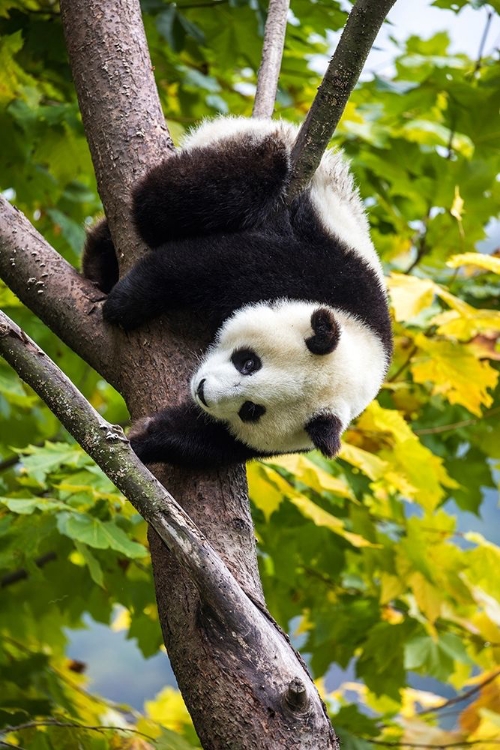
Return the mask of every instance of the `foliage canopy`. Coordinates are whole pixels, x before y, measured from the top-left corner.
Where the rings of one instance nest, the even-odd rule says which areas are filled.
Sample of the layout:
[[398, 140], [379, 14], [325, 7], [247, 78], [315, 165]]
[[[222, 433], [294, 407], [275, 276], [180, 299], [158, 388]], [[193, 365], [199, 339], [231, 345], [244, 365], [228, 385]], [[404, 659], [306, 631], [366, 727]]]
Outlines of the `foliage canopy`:
[[[356, 88], [334, 139], [349, 155], [370, 215], [374, 241], [384, 260], [392, 302], [397, 352], [382, 394], [348, 431], [339, 460], [329, 462], [315, 454], [250, 464], [248, 472], [266, 598], [272, 613], [295, 639], [319, 683], [345, 749], [360, 750], [379, 744], [429, 747], [481, 741], [481, 748], [499, 747], [500, 727], [500, 532], [492, 526], [482, 534], [468, 530], [474, 515], [495, 513], [489, 500], [498, 481], [500, 442], [499, 256], [485, 253], [483, 244], [500, 204], [499, 61], [450, 53], [446, 32], [424, 40], [412, 35], [400, 49], [391, 76], [372, 75]], [[51, 413], [5, 364], [0, 363], [0, 580], [3, 590], [0, 624], [1, 724], [4, 740], [32, 750], [74, 748], [77, 743], [88, 749], [157, 747], [178, 750], [199, 746], [178, 692], [168, 687], [139, 714], [88, 692], [80, 664], [66, 657], [67, 629], [81, 627], [84, 617], [126, 629], [147, 658], [157, 652], [161, 643], [148, 558], [145, 524], [81, 450], [66, 436]], [[77, 266], [86, 224], [101, 210], [68, 66], [57, 5], [51, 0], [0, 0], [0, 185], [54, 247]], [[251, 0], [172, 4], [161, 0], [142, 0], [144, 18], [164, 112], [174, 140], [203, 116], [227, 113], [250, 115], [266, 8]], [[276, 113], [300, 122], [313, 99], [319, 79], [309, 66], [310, 56], [327, 53], [326, 31], [340, 29], [346, 17], [339, 4], [293, 0]], [[46, 350], [109, 421], [126, 423], [127, 415], [120, 397], [20, 304], [7, 287], [0, 286], [0, 304]], [[438, 0], [433, 5], [459, 12], [467, 4], [480, 9], [486, 3]], [[455, 690], [468, 700], [444, 702]]]

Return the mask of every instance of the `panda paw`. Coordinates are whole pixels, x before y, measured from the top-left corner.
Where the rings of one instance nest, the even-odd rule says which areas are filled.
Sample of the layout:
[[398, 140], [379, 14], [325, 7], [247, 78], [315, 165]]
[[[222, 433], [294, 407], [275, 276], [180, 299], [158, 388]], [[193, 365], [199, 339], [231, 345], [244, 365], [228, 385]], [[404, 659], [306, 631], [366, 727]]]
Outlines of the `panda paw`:
[[106, 321], [112, 324], [117, 325], [128, 331], [137, 327], [146, 320], [143, 309], [138, 308], [137, 304], [122, 287], [122, 283], [120, 281], [110, 292], [103, 306], [103, 316]]

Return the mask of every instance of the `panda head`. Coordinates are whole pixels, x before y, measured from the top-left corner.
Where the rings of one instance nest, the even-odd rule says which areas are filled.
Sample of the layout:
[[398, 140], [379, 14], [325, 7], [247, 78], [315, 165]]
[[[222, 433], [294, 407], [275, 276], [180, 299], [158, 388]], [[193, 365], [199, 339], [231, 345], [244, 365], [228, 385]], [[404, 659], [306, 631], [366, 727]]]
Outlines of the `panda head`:
[[340, 449], [340, 436], [352, 419], [359, 414], [376, 395], [381, 385], [387, 365], [385, 352], [377, 336], [356, 318], [333, 308], [309, 302], [279, 301], [271, 303], [259, 303], [241, 308], [225, 321], [191, 381], [191, 394], [196, 403], [211, 416], [226, 423], [230, 431], [238, 440], [259, 451], [269, 453], [284, 453], [318, 448], [327, 456], [334, 456]]

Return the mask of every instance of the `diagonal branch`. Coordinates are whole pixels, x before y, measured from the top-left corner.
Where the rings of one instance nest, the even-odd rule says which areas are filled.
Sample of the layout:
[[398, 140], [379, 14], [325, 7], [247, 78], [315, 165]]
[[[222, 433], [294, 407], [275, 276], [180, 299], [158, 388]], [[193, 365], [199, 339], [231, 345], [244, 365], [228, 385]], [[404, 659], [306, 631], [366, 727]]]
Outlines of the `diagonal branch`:
[[289, 6], [289, 0], [269, 0], [269, 5], [266, 23], [261, 63], [258, 74], [258, 80], [252, 116], [258, 118], [271, 118], [273, 113], [277, 90], [283, 52]]
[[103, 325], [98, 303], [103, 296], [92, 283], [82, 278], [46, 241], [20, 211], [0, 195], [0, 277], [28, 308], [53, 330], [59, 337], [105, 377], [115, 384], [113, 365], [108, 355], [111, 350], [113, 331]]
[[385, 18], [396, 0], [357, 0], [352, 9], [347, 22], [314, 101], [300, 130], [292, 152], [293, 173], [289, 191], [290, 199], [297, 195], [311, 179], [320, 163], [323, 154], [341, 118], [350, 95], [356, 84], [364, 64]]
[[[298, 720], [306, 712], [308, 721], [324, 722], [324, 708], [299, 657], [291, 650], [272, 620], [251, 601], [204, 536], [177, 502], [135, 455], [121, 429], [105, 421], [47, 355], [13, 322], [0, 311], [0, 353], [44, 401], [78, 442], [133, 504], [136, 509], [155, 530], [179, 564], [189, 572], [205, 606], [205, 630], [225, 639], [225, 648], [238, 648], [240, 662], [248, 661], [257, 672], [257, 684], [261, 687], [269, 671], [268, 654], [273, 654], [273, 672], [278, 679], [274, 684], [276, 708], [283, 703], [292, 716], [295, 712]], [[332, 729], [327, 726], [323, 746], [332, 750], [337, 747]]]
[[[245, 598], [245, 607], [248, 607], [248, 600], [235, 580], [199, 530], [170, 494], [137, 457], [120, 427], [110, 424], [92, 407], [69, 379], [21, 328], [0, 310], [0, 353], [26, 383], [32, 387], [75, 439], [103, 470], [110, 479], [131, 502], [139, 513], [150, 523], [180, 563], [190, 571], [201, 592], [227, 624], [236, 627], [235, 612]], [[244, 619], [239, 612], [237, 620]]]

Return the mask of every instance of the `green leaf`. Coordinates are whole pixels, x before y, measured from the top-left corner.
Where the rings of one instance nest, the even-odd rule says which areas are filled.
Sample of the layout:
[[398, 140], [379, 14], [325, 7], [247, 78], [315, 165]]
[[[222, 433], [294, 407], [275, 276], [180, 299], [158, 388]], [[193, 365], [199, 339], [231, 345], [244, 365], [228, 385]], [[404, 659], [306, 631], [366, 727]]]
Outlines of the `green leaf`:
[[73, 251], [77, 254], [80, 253], [85, 241], [85, 232], [82, 226], [72, 220], [60, 211], [55, 209], [50, 209], [47, 213], [60, 230]]
[[103, 522], [94, 517], [76, 513], [65, 512], [58, 515], [57, 524], [60, 532], [76, 541], [81, 542], [97, 549], [113, 549], [129, 558], [140, 558], [147, 556], [147, 550], [142, 545], [130, 540], [122, 529], [117, 526], [112, 522]]
[[159, 14], [156, 20], [156, 25], [159, 32], [163, 36], [174, 52], [180, 52], [183, 48], [186, 35], [186, 31], [180, 20], [180, 15], [177, 10], [175, 5], [171, 4], [163, 11]]
[[25, 388], [14, 371], [9, 368], [4, 367], [0, 367], [0, 395], [5, 398], [8, 403], [14, 406], [20, 406], [24, 408], [30, 408], [36, 402], [37, 398], [35, 395], [30, 395], [26, 392]]
[[80, 552], [88, 568], [92, 578], [98, 586], [105, 588], [104, 587], [103, 571], [98, 561], [90, 551], [87, 545], [75, 540], [75, 548]]
[[23, 456], [21, 460], [23, 471], [38, 482], [40, 484], [44, 484], [47, 475], [64, 466], [72, 467], [76, 468], [90, 462], [89, 458], [78, 446], [70, 445], [66, 443], [56, 443], [48, 442], [42, 447], [30, 446], [23, 451]]
[[46, 511], [65, 510], [67, 506], [63, 503], [45, 498], [18, 498], [0, 497], [0, 503], [6, 506], [8, 509], [17, 514], [26, 515], [30, 515], [36, 510]]
[[454, 662], [470, 664], [471, 660], [466, 651], [464, 643], [456, 635], [449, 633], [445, 633], [437, 638], [426, 636], [418, 636], [408, 642], [405, 647], [405, 667], [410, 670], [417, 670], [437, 679], [445, 681], [454, 669]]

